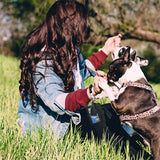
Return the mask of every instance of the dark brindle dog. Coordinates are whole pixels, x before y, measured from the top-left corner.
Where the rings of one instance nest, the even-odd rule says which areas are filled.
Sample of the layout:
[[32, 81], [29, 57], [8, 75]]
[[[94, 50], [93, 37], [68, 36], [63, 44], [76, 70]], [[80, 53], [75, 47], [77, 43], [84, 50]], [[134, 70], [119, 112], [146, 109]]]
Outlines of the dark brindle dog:
[[[135, 130], [145, 138], [150, 144], [152, 153], [155, 160], [160, 160], [160, 107], [157, 101], [157, 97], [151, 86], [149, 84], [139, 65], [130, 59], [130, 48], [123, 51], [123, 58], [119, 58], [115, 60], [111, 63], [109, 67], [109, 71], [107, 74], [107, 78], [108, 82], [102, 78], [99, 83], [100, 86], [104, 91], [110, 100], [115, 110], [120, 116], [120, 120], [123, 122], [129, 122]], [[115, 96], [112, 90], [108, 84], [110, 82], [118, 82], [121, 86], [117, 96]]]
[[[128, 49], [130, 55], [130, 59], [136, 63], [137, 64], [141, 66], [147, 66], [148, 64], [148, 60], [145, 59], [136, 55], [136, 51], [131, 48], [132, 47], [126, 46], [119, 46], [121, 47], [117, 47], [113, 53], [111, 53], [111, 56], [113, 60], [115, 60], [119, 58], [123, 58], [125, 51]], [[115, 97], [119, 91], [119, 84], [117, 83], [113, 83], [115, 84], [110, 84], [111, 89], [112, 87], [112, 92], [113, 90]], [[101, 92], [103, 93], [97, 95], [96, 98], [99, 99], [108, 97], [105, 93]]]

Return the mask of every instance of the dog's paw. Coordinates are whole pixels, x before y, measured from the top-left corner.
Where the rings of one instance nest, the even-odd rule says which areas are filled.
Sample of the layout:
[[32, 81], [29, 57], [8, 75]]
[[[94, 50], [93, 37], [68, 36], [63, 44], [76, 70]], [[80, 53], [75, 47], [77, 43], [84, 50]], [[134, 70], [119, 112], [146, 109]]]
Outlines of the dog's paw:
[[99, 85], [99, 87], [103, 89], [104, 90], [107, 88], [109, 88], [109, 86], [107, 82], [104, 78], [100, 78]]
[[96, 95], [95, 98], [98, 99], [107, 98], [108, 96], [104, 91], [102, 92], [101, 93]]
[[114, 93], [112, 91], [106, 80], [103, 78], [101, 78], [99, 82], [99, 86], [103, 89], [105, 93], [110, 100], [110, 101], [114, 101], [115, 99]]

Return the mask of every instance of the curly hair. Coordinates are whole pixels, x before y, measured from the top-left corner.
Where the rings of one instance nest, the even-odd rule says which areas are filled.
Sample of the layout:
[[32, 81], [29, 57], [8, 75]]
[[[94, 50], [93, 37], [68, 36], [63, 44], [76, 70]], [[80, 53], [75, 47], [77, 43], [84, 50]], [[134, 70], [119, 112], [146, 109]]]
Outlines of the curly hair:
[[[60, 76], [63, 81], [64, 85], [64, 91], [72, 91], [74, 86], [74, 80], [72, 70], [73, 66], [77, 63], [76, 47], [78, 47], [82, 45], [84, 41], [86, 41], [89, 36], [90, 30], [88, 16], [88, 12], [85, 6], [80, 3], [76, 2], [72, 0], [57, 0], [51, 7], [48, 12], [44, 21], [27, 36], [26, 43], [21, 59], [20, 70], [21, 68], [21, 78], [19, 82], [20, 84], [19, 88], [23, 101], [29, 93], [30, 101], [32, 108], [37, 109], [37, 102], [36, 91], [34, 82], [33, 77], [36, 71], [36, 65], [39, 61], [44, 60], [47, 62], [47, 60], [51, 60], [53, 65], [52, 66], [55, 73]], [[48, 66], [46, 62], [46, 67]], [[45, 77], [45, 75], [42, 76]]]

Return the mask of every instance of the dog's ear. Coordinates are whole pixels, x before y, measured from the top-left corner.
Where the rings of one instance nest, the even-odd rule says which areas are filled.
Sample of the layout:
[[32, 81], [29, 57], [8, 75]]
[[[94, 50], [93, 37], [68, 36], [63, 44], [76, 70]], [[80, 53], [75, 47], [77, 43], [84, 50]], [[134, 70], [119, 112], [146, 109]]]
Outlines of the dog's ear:
[[119, 58], [122, 58], [126, 49], [123, 47], [119, 50], [118, 54]]
[[138, 56], [136, 56], [135, 61], [135, 62], [141, 66], [146, 66], [150, 63], [149, 62], [148, 60]]
[[123, 58], [125, 62], [128, 62], [130, 59], [130, 47], [128, 47], [125, 52]]
[[135, 61], [136, 55], [136, 51], [134, 50], [130, 53], [130, 57], [132, 61]]

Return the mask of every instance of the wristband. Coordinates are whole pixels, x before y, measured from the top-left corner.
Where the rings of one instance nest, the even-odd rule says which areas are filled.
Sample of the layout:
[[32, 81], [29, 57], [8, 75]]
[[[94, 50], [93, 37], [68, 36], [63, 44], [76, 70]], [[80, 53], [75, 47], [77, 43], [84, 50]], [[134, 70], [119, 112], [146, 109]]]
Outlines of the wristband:
[[89, 87], [89, 91], [91, 98], [92, 102], [93, 101], [96, 99], [94, 95], [93, 97], [92, 89], [93, 85], [91, 84]]

